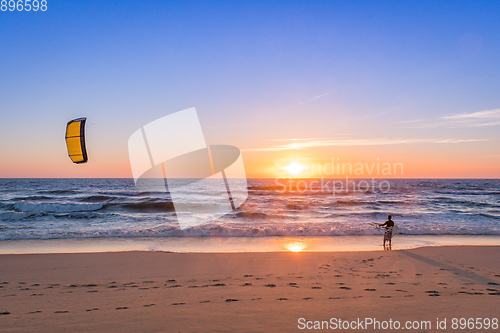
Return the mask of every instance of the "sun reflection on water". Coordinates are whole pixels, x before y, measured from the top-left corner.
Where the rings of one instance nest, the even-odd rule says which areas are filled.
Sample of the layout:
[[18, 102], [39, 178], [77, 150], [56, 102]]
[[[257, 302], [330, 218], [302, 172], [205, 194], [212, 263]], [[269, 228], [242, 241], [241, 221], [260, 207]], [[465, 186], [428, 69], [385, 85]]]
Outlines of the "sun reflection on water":
[[287, 245], [286, 243], [285, 248], [292, 252], [299, 252], [303, 251], [306, 247], [306, 246], [304, 243], [300, 242], [293, 242], [288, 244]]

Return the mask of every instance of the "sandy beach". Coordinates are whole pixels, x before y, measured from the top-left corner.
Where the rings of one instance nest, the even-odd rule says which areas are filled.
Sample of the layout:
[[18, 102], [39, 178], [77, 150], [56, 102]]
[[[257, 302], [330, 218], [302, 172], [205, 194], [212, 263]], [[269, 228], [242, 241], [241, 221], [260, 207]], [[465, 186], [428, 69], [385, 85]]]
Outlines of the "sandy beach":
[[[408, 321], [429, 321], [432, 326], [412, 331], [452, 331], [452, 318], [499, 318], [500, 270], [498, 263], [500, 246], [443, 246], [393, 251], [290, 253], [193, 253], [139, 252], [0, 255], [0, 321], [4, 332], [24, 332], [29, 331], [48, 332], [83, 331], [142, 332], [289, 332], [312, 326], [315, 321], [328, 321], [332, 318], [351, 321], [368, 318], [380, 321], [398, 321], [403, 325]], [[437, 319], [446, 321], [446, 329], [437, 329]], [[371, 326], [362, 328], [368, 331], [378, 331]]]

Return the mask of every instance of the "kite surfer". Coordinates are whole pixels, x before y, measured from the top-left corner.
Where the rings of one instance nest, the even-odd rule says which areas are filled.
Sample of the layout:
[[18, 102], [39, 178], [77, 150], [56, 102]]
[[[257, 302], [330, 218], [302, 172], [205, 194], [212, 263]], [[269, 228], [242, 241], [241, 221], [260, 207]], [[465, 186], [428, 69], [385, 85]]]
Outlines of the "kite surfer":
[[392, 216], [390, 214], [388, 217], [388, 221], [382, 224], [378, 224], [379, 227], [385, 227], [386, 230], [385, 230], [383, 242], [384, 250], [386, 249], [386, 241], [388, 242], [388, 246], [387, 249], [391, 250], [392, 248], [391, 244], [392, 238], [393, 228], [395, 224], [392, 220]]

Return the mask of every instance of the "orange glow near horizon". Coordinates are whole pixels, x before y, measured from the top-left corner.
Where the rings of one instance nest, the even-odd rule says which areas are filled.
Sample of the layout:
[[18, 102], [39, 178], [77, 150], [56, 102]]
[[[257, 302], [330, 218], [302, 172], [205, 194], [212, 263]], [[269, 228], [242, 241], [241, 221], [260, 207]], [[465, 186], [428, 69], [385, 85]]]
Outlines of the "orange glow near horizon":
[[[275, 151], [241, 151], [247, 178], [328, 178], [375, 178], [382, 179], [405, 178], [483, 178], [496, 179], [500, 178], [500, 157], [476, 144], [451, 145], [398, 145], [388, 146], [318, 148]], [[132, 178], [127, 147], [123, 145], [116, 149], [110, 149], [106, 146], [89, 145], [89, 162], [82, 165], [76, 165], [68, 158], [66, 148], [63, 141], [56, 149], [47, 149], [41, 148], [32, 153], [11, 149], [4, 151], [0, 165], [0, 178]], [[363, 165], [363, 174], [354, 174], [357, 162]], [[385, 163], [391, 164], [391, 174], [384, 174]], [[352, 165], [352, 174], [347, 167], [342, 174], [343, 163]], [[335, 165], [335, 174], [331, 173], [332, 158]], [[402, 173], [400, 167], [394, 168], [394, 164], [403, 164]], [[340, 167], [340, 173], [337, 173], [337, 162]], [[319, 165], [322, 169], [322, 173], [318, 173]], [[377, 172], [377, 165], [381, 166]]]

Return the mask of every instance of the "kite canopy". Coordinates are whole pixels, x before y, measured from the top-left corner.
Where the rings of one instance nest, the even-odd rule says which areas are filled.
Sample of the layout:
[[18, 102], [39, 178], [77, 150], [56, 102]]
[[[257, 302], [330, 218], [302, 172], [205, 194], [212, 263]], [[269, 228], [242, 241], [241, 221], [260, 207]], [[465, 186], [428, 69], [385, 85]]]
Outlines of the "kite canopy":
[[67, 146], [68, 154], [70, 158], [73, 162], [78, 164], [87, 162], [87, 155], [85, 141], [85, 126], [86, 118], [79, 118], [69, 121], [67, 124], [65, 137]]

